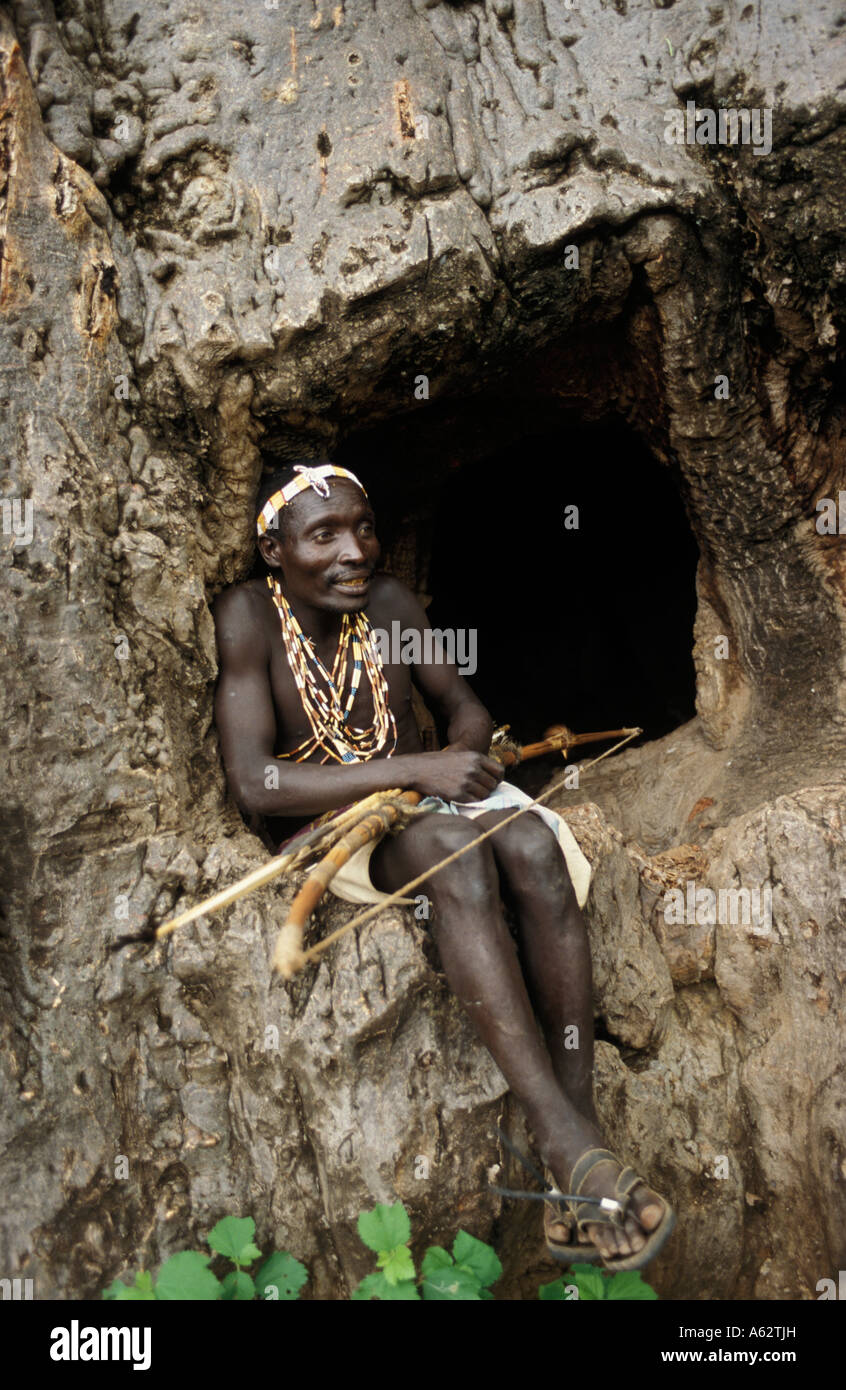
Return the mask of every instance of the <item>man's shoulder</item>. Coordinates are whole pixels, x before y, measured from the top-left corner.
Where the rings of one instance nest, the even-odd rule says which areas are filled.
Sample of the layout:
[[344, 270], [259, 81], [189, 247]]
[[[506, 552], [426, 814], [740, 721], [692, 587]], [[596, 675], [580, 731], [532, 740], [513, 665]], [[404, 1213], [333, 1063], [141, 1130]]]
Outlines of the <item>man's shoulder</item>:
[[269, 590], [263, 580], [248, 580], [225, 588], [218, 593], [211, 604], [216, 616], [242, 615], [248, 612], [260, 613], [265, 610]]
[[420, 604], [408, 586], [394, 576], [380, 572], [373, 577], [371, 596], [367, 606], [368, 615], [374, 623], [395, 618], [409, 620], [417, 617]]
[[250, 580], [230, 586], [219, 593], [213, 601], [211, 606], [219, 641], [233, 643], [248, 636], [254, 641], [257, 631], [266, 631], [267, 605], [270, 593], [262, 580]]

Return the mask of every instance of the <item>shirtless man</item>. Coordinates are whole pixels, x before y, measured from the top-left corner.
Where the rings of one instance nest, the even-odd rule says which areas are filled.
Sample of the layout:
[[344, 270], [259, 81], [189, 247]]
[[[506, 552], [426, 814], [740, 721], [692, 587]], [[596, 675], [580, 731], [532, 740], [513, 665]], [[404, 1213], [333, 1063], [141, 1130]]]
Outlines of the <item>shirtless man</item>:
[[[271, 580], [251, 580], [221, 592], [213, 605], [221, 667], [214, 710], [229, 787], [245, 816], [283, 819], [288, 837], [306, 821], [383, 789], [399, 787], [457, 804], [486, 800], [500, 784], [503, 767], [487, 755], [493, 727], [489, 714], [452, 664], [406, 665], [369, 657], [348, 716], [318, 747], [313, 732], [324, 728], [293, 677], [297, 661], [331, 673], [347, 623], [363, 612], [373, 628], [427, 631], [427, 615], [406, 585], [376, 569], [380, 554], [370, 502], [355, 476], [317, 463], [280, 468], [263, 483], [257, 501], [259, 548]], [[524, 1110], [542, 1155], [560, 1191], [613, 1200], [622, 1164], [595, 1151], [607, 1151], [594, 1107], [591, 964], [587, 934], [559, 841], [543, 818], [529, 812], [422, 885], [433, 906], [431, 929], [447, 980]], [[622, 1186], [629, 1189], [625, 1218], [582, 1205], [580, 1232], [568, 1207], [544, 1206], [547, 1244], [559, 1260], [600, 1258], [610, 1268], [648, 1262], [668, 1235], [674, 1218], [666, 1203], [628, 1170]], [[377, 901], [511, 813], [476, 809], [472, 815], [419, 812], [405, 829], [366, 849], [367, 897], [338, 892], [351, 900]], [[424, 752], [411, 708], [411, 677], [447, 722], [449, 743], [443, 751]], [[354, 735], [371, 730], [369, 751], [351, 755], [337, 735], [351, 726]], [[517, 950], [504, 918], [501, 893], [511, 902], [517, 925]], [[578, 1049], [565, 1048], [566, 1026], [577, 1026]], [[341, 707], [348, 700], [349, 678], [340, 694]], [[278, 779], [266, 779], [268, 765], [278, 768]]]

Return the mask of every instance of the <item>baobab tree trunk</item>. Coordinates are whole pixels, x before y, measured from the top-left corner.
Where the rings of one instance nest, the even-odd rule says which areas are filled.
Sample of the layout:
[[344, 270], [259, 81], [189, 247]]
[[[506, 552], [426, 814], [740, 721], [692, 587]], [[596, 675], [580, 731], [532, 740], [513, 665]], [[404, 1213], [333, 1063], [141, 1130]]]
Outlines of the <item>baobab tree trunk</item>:
[[[310, 1266], [312, 1296], [341, 1298], [364, 1270], [354, 1216], [373, 1200], [405, 1200], [421, 1246], [464, 1228], [498, 1239], [512, 1292], [543, 1259], [540, 1230], [487, 1193], [488, 1169], [503, 1161], [491, 1120], [521, 1126], [499, 1071], [474, 1038], [410, 914], [390, 912], [288, 987], [269, 977], [270, 944], [291, 889], [269, 889], [154, 949], [124, 939], [260, 863], [266, 854], [228, 797], [211, 716], [217, 658], [208, 601], [252, 563], [252, 501], [263, 462], [342, 451], [377, 423], [398, 442], [391, 473], [397, 564], [424, 590], [434, 503], [469, 421], [476, 457], [520, 436], [526, 411], [620, 418], [678, 484], [698, 550], [695, 719], [628, 754], [559, 799], [595, 868], [588, 910], [596, 967], [598, 1103], [611, 1137], [675, 1202], [681, 1225], [650, 1277], [668, 1297], [808, 1297], [844, 1263], [843, 1065], [837, 1018], [844, 977], [846, 766], [846, 498], [840, 334], [844, 312], [842, 30], [837, 3], [718, 7], [695, 0], [525, 0], [217, 3], [19, 0], [0, 17], [2, 211], [3, 656], [3, 1125], [0, 1275], [34, 1277], [37, 1297], [93, 1297], [115, 1275], [194, 1245], [223, 1213], [254, 1214], [263, 1243], [284, 1244]], [[667, 923], [668, 888], [771, 890], [769, 931], [707, 919]], [[735, 145], [667, 139], [703, 108], [770, 111]], [[321, 914], [327, 929], [347, 913], [338, 903]]]

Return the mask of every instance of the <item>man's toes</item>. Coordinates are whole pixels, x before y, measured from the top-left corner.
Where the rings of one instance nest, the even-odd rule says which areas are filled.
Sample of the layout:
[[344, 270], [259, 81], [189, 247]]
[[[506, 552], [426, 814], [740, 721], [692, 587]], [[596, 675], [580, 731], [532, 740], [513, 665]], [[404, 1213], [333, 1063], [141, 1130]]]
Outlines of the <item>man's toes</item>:
[[594, 1225], [588, 1228], [594, 1242], [604, 1259], [610, 1259], [629, 1253], [624, 1241], [621, 1244], [622, 1232], [609, 1226], [601, 1225]]
[[554, 1209], [547, 1205], [544, 1212], [544, 1225], [546, 1239], [551, 1241], [555, 1244], [570, 1244], [572, 1240], [572, 1220], [560, 1208]]
[[642, 1229], [648, 1232], [653, 1231], [660, 1223], [663, 1217], [665, 1208], [663, 1202], [656, 1193], [642, 1185], [635, 1189], [636, 1197], [634, 1193], [632, 1203], [637, 1220]]
[[617, 1253], [620, 1256], [627, 1256], [633, 1253], [630, 1237], [627, 1227], [622, 1230], [616, 1230], [615, 1234], [618, 1244]]
[[591, 1224], [583, 1228], [580, 1232], [579, 1239], [594, 1245], [601, 1255], [605, 1256], [607, 1252], [604, 1241], [604, 1233], [594, 1225]]
[[599, 1228], [594, 1225], [587, 1227], [587, 1233], [591, 1241], [595, 1246], [601, 1256], [606, 1259], [610, 1257], [614, 1252], [609, 1243], [609, 1233], [607, 1228]]
[[643, 1248], [646, 1243], [647, 1237], [640, 1225], [633, 1218], [629, 1217], [626, 1221], [625, 1226], [625, 1231], [631, 1253], [635, 1253]]

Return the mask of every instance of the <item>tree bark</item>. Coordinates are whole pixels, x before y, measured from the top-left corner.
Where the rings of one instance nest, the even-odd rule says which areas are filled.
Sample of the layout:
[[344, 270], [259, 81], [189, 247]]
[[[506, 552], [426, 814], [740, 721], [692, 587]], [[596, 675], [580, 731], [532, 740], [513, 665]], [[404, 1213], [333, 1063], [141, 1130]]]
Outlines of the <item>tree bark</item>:
[[[323, 455], [372, 422], [414, 416], [420, 375], [446, 412], [506, 383], [546, 407], [622, 416], [678, 478], [700, 553], [696, 630], [697, 718], [672, 736], [625, 755], [561, 801], [596, 870], [588, 910], [596, 962], [598, 1104], [611, 1137], [676, 1204], [680, 1229], [648, 1277], [667, 1297], [808, 1297], [845, 1262], [842, 1042], [835, 1026], [843, 978], [846, 698], [846, 505], [840, 336], [846, 280], [839, 5], [716, 6], [696, 0], [391, 1], [194, 6], [175, 0], [129, 9], [115, 0], [23, 0], [0, 14], [2, 400], [4, 569], [2, 1018], [3, 1124], [0, 1274], [36, 1278], [36, 1297], [92, 1298], [116, 1275], [194, 1245], [222, 1214], [254, 1214], [262, 1243], [288, 1247], [310, 1267], [310, 1296], [342, 1298], [370, 1264], [354, 1230], [360, 1207], [401, 1197], [410, 1208], [416, 1246], [495, 1229], [513, 1292], [543, 1260], [540, 1231], [487, 1193], [488, 1170], [503, 1162], [491, 1121], [522, 1129], [498, 1069], [474, 1038], [410, 914], [390, 912], [288, 987], [269, 977], [270, 943], [292, 889], [269, 890], [153, 949], [124, 939], [244, 873], [265, 857], [228, 796], [211, 715], [217, 660], [208, 601], [249, 569], [253, 541], [252, 503], [263, 460]], [[773, 889], [773, 934], [697, 922], [675, 936], [655, 914], [660, 895], [686, 875], [698, 886]], [[772, 148], [667, 143], [668, 116], [691, 103], [772, 110]], [[430, 476], [405, 470], [409, 516], [423, 517], [447, 459]], [[840, 499], [841, 532], [826, 533], [817, 504]], [[324, 931], [347, 915], [339, 903], [320, 913]], [[11, 531], [31, 503], [32, 537]]]

